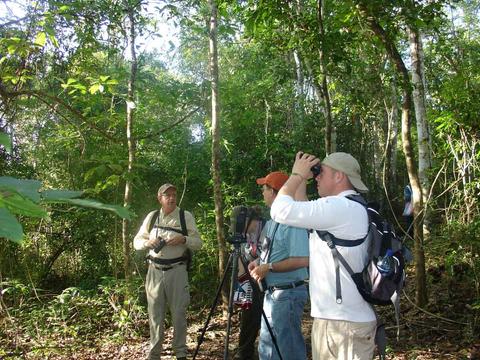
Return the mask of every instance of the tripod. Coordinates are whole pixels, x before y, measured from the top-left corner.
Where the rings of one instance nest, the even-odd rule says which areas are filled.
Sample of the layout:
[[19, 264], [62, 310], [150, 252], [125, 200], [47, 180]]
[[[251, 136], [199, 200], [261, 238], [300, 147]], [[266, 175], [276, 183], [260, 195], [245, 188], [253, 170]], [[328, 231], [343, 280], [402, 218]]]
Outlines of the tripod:
[[[232, 266], [228, 307], [228, 315], [226, 336], [223, 359], [228, 360], [229, 342], [231, 323], [231, 319], [233, 312], [233, 308], [234, 286], [236, 282], [236, 278], [238, 271], [238, 260], [240, 259], [246, 270], [248, 268], [240, 254], [240, 247], [241, 241], [231, 241], [234, 247], [230, 254], [221, 282], [217, 290], [216, 295], [205, 324], [199, 337], [196, 349], [193, 358], [195, 360], [200, 347], [203, 342], [205, 333], [221, 294], [221, 290], [225, 282], [229, 268]], [[276, 338], [266, 316], [266, 315], [262, 308], [262, 316], [272, 338], [272, 341], [279, 356], [280, 360], [283, 360], [278, 346]], [[254, 281], [247, 270], [248, 278], [251, 283]]]

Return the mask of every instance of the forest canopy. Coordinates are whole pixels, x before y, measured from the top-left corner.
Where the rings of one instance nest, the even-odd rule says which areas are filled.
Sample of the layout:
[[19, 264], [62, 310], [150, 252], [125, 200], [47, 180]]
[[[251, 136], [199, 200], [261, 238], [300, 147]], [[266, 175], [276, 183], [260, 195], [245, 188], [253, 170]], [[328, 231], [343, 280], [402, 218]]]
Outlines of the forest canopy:
[[[233, 206], [262, 204], [261, 190], [254, 180], [278, 169], [289, 173], [297, 150], [308, 152], [321, 158], [335, 151], [351, 153], [360, 163], [363, 177], [370, 190], [367, 199], [376, 201], [415, 255], [409, 270], [408, 292], [415, 306], [430, 313], [452, 318], [469, 331], [453, 330], [461, 349], [478, 343], [480, 297], [480, 179], [480, 13], [480, 1], [372, 1], [368, 0], [228, 1], [133, 1], [129, 0], [3, 1], [0, 6], [0, 250], [0, 355], [28, 353], [36, 346], [24, 344], [24, 335], [34, 330], [29, 315], [58, 310], [38, 333], [39, 338], [47, 338], [60, 323], [70, 327], [61, 302], [77, 302], [79, 314], [93, 318], [88, 328], [77, 329], [80, 335], [105, 327], [101, 314], [88, 314], [84, 306], [90, 299], [114, 318], [115, 334], [125, 337], [142, 334], [142, 298], [143, 254], [133, 251], [132, 240], [146, 214], [159, 206], [156, 197], [158, 186], [169, 181], [177, 186], [180, 206], [194, 214], [205, 245], [195, 256], [191, 278], [192, 296], [205, 299], [196, 305], [197, 310], [206, 306], [222, 272], [228, 252], [229, 219]], [[414, 236], [409, 236], [402, 214], [404, 203], [403, 191], [408, 183], [413, 188]], [[10, 341], [12, 325], [22, 323], [18, 342]], [[218, 28], [211, 30], [212, 9], [218, 9]], [[307, 186], [310, 199], [318, 197], [313, 181]], [[215, 39], [218, 52], [211, 51], [211, 39]], [[46, 345], [37, 339], [37, 348]]]

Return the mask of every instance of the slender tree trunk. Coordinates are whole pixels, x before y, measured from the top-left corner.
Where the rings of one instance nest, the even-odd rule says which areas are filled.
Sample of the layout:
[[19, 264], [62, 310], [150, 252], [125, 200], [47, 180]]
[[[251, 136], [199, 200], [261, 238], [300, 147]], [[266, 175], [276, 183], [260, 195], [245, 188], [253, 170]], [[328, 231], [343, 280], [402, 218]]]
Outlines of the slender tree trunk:
[[425, 305], [427, 301], [427, 294], [424, 252], [421, 211], [423, 207], [423, 203], [421, 193], [421, 187], [415, 162], [411, 138], [411, 119], [410, 110], [412, 106], [412, 96], [410, 87], [411, 85], [408, 71], [395, 45], [381, 26], [369, 12], [368, 8], [363, 2], [359, 2], [359, 10], [367, 22], [370, 28], [383, 44], [389, 56], [401, 77], [402, 97], [402, 122], [401, 130], [402, 134], [403, 150], [410, 183], [413, 191], [414, 223], [414, 231], [415, 235], [414, 244], [415, 269], [416, 289], [416, 303], [419, 307]]
[[387, 118], [387, 138], [385, 152], [385, 157], [383, 173], [383, 183], [388, 196], [391, 197], [394, 191], [397, 187], [394, 181], [396, 178], [396, 153], [398, 134], [399, 111], [397, 91], [395, 82], [393, 82], [391, 86], [391, 91], [392, 91], [390, 103], [385, 99], [385, 110]]
[[416, 118], [418, 143], [419, 161], [418, 167], [419, 169], [419, 178], [422, 189], [422, 198], [424, 206], [423, 227], [424, 242], [430, 237], [430, 220], [431, 216], [428, 204], [428, 197], [430, 192], [431, 184], [428, 173], [432, 166], [431, 161], [430, 138], [429, 130], [426, 112], [425, 94], [424, 58], [423, 53], [422, 38], [420, 33], [417, 29], [409, 28], [409, 33], [410, 51], [412, 63], [413, 98]]
[[[225, 239], [224, 228], [223, 199], [222, 200], [221, 184], [220, 159], [220, 126], [219, 115], [218, 92], [219, 83], [218, 68], [217, 37], [217, 6], [215, 0], [210, 0], [211, 11], [209, 29], [209, 49], [210, 65], [211, 87], [211, 100], [212, 132], [212, 172], [214, 191], [215, 213], [217, 239], [219, 250], [219, 279], [226, 270], [227, 250]], [[222, 297], [225, 309], [228, 304], [228, 289], [225, 285], [222, 291]]]
[[[126, 122], [126, 129], [128, 152], [128, 161], [125, 186], [124, 199], [124, 207], [130, 207], [132, 196], [132, 171], [135, 158], [135, 146], [132, 131], [133, 127], [135, 103], [134, 104], [135, 90], [135, 84], [137, 69], [137, 62], [135, 46], [135, 10], [132, 6], [129, 10], [128, 16], [130, 24], [129, 38], [130, 46], [131, 58], [130, 75], [128, 83]], [[125, 279], [129, 279], [131, 271], [130, 260], [130, 249], [129, 222], [125, 219], [122, 220], [122, 233], [124, 264]]]
[[298, 51], [294, 49], [293, 54], [293, 55], [295, 63], [296, 79], [296, 96], [297, 96], [303, 99], [304, 91], [304, 78], [302, 69], [300, 56]]
[[324, 14], [324, 0], [318, 0], [317, 5], [317, 18], [319, 30], [320, 39], [319, 50], [319, 58], [321, 78], [321, 82], [322, 94], [324, 103], [325, 121], [325, 150], [326, 154], [331, 153], [334, 147], [332, 143], [332, 124], [333, 124], [331, 108], [330, 97], [328, 87], [327, 72], [325, 64], [325, 56], [323, 46], [325, 35], [323, 22]]

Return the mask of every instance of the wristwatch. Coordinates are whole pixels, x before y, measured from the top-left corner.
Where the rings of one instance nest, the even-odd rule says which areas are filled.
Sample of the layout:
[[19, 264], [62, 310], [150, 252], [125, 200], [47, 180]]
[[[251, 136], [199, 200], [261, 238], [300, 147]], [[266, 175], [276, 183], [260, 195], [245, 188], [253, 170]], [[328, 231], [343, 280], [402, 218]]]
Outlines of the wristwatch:
[[271, 272], [273, 272], [273, 263], [268, 263], [268, 270]]

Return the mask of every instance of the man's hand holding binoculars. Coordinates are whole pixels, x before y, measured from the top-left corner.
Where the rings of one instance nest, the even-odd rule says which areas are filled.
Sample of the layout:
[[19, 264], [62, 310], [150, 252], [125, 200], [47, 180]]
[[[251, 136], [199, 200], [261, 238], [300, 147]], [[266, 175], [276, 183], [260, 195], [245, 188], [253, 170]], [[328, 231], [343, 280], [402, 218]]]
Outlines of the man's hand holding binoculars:
[[186, 244], [186, 237], [182, 235], [177, 235], [170, 239], [164, 239], [160, 237], [146, 241], [145, 244], [145, 248], [149, 249], [153, 249], [157, 254], [165, 245], [175, 246], [176, 245]]
[[162, 241], [163, 243], [166, 241], [161, 238], [162, 237], [156, 237], [158, 238], [151, 239], [145, 242], [144, 246], [148, 249], [155, 249], [162, 245]]
[[296, 155], [294, 164], [292, 168], [292, 174], [297, 175], [301, 177], [305, 180], [318, 176], [321, 171], [320, 159], [313, 155], [301, 152], [298, 152]]

